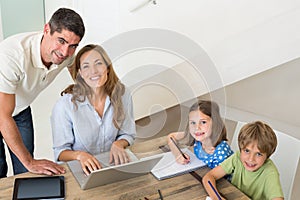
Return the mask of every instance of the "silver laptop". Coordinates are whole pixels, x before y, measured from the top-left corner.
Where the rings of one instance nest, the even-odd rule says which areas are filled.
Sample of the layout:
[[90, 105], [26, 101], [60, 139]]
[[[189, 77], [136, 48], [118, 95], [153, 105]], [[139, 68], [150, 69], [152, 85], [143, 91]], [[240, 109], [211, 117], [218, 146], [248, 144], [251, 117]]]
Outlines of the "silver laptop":
[[144, 158], [139, 160], [130, 150], [126, 149], [127, 152], [130, 158], [131, 162], [125, 164], [119, 165], [112, 165], [114, 166], [109, 165], [109, 152], [106, 152], [99, 155], [95, 156], [99, 161], [102, 165], [103, 168], [98, 170], [92, 171], [88, 176], [84, 174], [80, 164], [77, 160], [67, 162], [67, 163], [73, 174], [80, 186], [83, 190], [111, 183], [132, 178], [143, 175], [149, 173], [152, 169], [159, 161], [163, 156], [163, 154], [156, 155]]

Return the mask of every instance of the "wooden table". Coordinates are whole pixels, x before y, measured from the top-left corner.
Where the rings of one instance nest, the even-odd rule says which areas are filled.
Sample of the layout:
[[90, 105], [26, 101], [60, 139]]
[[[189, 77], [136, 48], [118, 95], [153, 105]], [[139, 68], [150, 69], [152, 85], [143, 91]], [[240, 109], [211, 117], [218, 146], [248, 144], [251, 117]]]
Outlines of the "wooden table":
[[[81, 190], [67, 165], [65, 163], [64, 165], [67, 171], [65, 175], [66, 195], [66, 200], [90, 200], [94, 199], [101, 200], [112, 200], [116, 199], [123, 200], [143, 200], [147, 198], [151, 200], [159, 199], [158, 189], [160, 189], [165, 200], [171, 199], [174, 200], [183, 200], [181, 199], [190, 200], [195, 199], [200, 200], [205, 199], [207, 195], [203, 187], [191, 174], [187, 174], [164, 180], [159, 181], [150, 173], [142, 176], [94, 188], [87, 190]], [[150, 140], [145, 142], [137, 143], [130, 148], [135, 154], [139, 158], [163, 152], [158, 147], [166, 144], [166, 137]], [[17, 178], [22, 177], [43, 176], [30, 173], [26, 173], [18, 175], [0, 179], [0, 200], [12, 199], [14, 179]], [[230, 200], [245, 200], [249, 198], [224, 179], [217, 182], [217, 187], [226, 198]], [[199, 175], [203, 176], [210, 168], [204, 168], [196, 171]]]

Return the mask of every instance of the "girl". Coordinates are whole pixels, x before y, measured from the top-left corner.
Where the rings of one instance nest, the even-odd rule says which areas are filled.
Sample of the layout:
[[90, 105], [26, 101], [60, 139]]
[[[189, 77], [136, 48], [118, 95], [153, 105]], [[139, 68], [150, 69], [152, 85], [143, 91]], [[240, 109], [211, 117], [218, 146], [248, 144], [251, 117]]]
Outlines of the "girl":
[[202, 160], [206, 163], [208, 167], [213, 168], [217, 166], [233, 153], [230, 147], [227, 143], [226, 129], [221, 117], [219, 113], [219, 108], [217, 104], [212, 101], [208, 101], [200, 100], [192, 105], [190, 109], [188, 119], [188, 123], [185, 132], [180, 132], [170, 133], [168, 136], [168, 143], [171, 150], [175, 157], [177, 162], [181, 164], [186, 164], [191, 160], [188, 154], [184, 154], [187, 159], [184, 158], [178, 150], [175, 145], [171, 140], [172, 137], [176, 141], [187, 140], [188, 146], [194, 144], [194, 152], [198, 159]]

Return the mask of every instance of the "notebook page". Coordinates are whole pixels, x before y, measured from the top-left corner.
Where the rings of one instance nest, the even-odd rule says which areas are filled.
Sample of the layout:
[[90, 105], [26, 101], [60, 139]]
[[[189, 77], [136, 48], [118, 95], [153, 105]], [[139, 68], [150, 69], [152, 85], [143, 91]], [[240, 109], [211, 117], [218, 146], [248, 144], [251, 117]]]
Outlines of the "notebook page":
[[163, 157], [159, 162], [151, 171], [151, 172], [157, 179], [161, 180], [163, 179], [172, 177], [193, 171], [202, 167], [206, 165], [205, 163], [197, 158], [194, 153], [192, 153], [189, 149], [185, 148], [186, 149], [182, 149], [182, 151], [190, 156], [190, 163], [183, 165], [176, 162], [174, 155], [170, 152], [164, 153]]

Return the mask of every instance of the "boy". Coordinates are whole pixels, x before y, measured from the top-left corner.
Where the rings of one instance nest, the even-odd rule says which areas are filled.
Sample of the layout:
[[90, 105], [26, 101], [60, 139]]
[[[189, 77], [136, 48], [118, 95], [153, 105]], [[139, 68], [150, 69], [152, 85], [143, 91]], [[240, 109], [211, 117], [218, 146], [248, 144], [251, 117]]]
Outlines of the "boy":
[[231, 183], [238, 188], [252, 199], [263, 200], [261, 199], [283, 200], [283, 194], [280, 182], [278, 170], [272, 161], [269, 157], [274, 153], [277, 145], [277, 139], [273, 130], [266, 124], [258, 121], [244, 125], [240, 131], [238, 138], [238, 143], [240, 151], [234, 154], [218, 166], [206, 174], [203, 178], [203, 183], [207, 192], [212, 199], [219, 199], [210, 185], [209, 180], [216, 189], [216, 181], [228, 174], [232, 174], [232, 179]]

